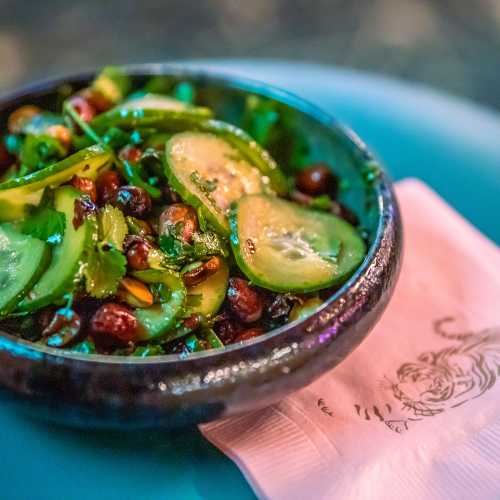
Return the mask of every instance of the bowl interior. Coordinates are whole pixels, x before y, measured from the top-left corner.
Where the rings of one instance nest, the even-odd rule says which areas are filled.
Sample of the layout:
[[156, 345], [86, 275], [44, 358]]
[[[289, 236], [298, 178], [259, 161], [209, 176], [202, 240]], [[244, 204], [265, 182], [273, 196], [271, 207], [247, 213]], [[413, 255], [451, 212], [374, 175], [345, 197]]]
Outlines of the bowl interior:
[[[134, 88], [139, 89], [156, 73], [165, 77], [162, 84], [167, 88], [173, 88], [182, 81], [192, 83], [196, 89], [196, 104], [207, 106], [213, 109], [217, 118], [234, 124], [250, 131], [256, 131], [256, 126], [245, 112], [249, 105], [259, 106], [265, 122], [272, 123], [277, 120], [279, 133], [272, 134], [269, 142], [264, 145], [286, 173], [290, 175], [312, 163], [319, 162], [326, 163], [341, 180], [339, 200], [357, 215], [365, 238], [370, 250], [376, 243], [377, 232], [380, 228], [381, 208], [379, 201], [381, 182], [377, 176], [378, 167], [361, 142], [354, 134], [336, 123], [331, 117], [299, 98], [264, 84], [192, 71], [182, 68], [143, 67], [129, 70], [133, 77]], [[0, 98], [0, 128], [4, 130], [9, 113], [23, 104], [34, 104], [48, 110], [59, 111], [63, 99], [77, 90], [87, 85], [94, 75], [90, 74], [44, 82], [27, 87], [16, 94]], [[55, 352], [52, 348], [40, 347], [44, 351]], [[57, 355], [66, 355], [57, 349]]]

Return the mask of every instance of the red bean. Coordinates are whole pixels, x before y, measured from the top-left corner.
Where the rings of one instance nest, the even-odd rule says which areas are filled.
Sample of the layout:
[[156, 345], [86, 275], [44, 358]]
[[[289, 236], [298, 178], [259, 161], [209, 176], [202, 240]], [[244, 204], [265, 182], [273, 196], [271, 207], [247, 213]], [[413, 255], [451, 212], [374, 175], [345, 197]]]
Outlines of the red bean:
[[263, 300], [258, 291], [251, 287], [248, 281], [244, 279], [235, 277], [229, 280], [229, 286], [227, 296], [228, 301], [232, 310], [240, 320], [246, 323], [251, 323], [257, 321], [262, 316], [263, 308]]
[[221, 340], [225, 344], [230, 344], [238, 334], [242, 331], [242, 327], [240, 322], [235, 320], [233, 317], [226, 312], [223, 313], [223, 314], [217, 317], [214, 325], [214, 329]]
[[97, 212], [97, 208], [88, 195], [84, 195], [74, 201], [74, 215], [72, 223], [74, 228], [77, 229], [83, 224], [84, 220]]
[[159, 230], [160, 234], [170, 234], [180, 226], [179, 237], [186, 242], [190, 242], [194, 232], [198, 231], [198, 220], [196, 212], [193, 207], [180, 203], [175, 203], [165, 208], [161, 214], [159, 220]]
[[117, 172], [113, 170], [109, 170], [99, 175], [96, 181], [96, 186], [99, 205], [102, 206], [108, 203], [114, 203], [119, 189], [121, 184], [120, 177]]
[[302, 192], [314, 196], [331, 193], [335, 189], [336, 185], [335, 178], [326, 164], [318, 163], [311, 166], [299, 172], [296, 176], [296, 187]]
[[94, 335], [102, 337], [107, 337], [119, 343], [125, 344], [134, 340], [138, 325], [137, 320], [132, 311], [128, 308], [119, 304], [113, 303], [106, 303], [97, 310], [92, 318], [90, 323], [91, 331]]
[[140, 187], [129, 185], [119, 187], [116, 197], [115, 203], [125, 214], [133, 216], [137, 218], [144, 218], [151, 210], [152, 206], [152, 202], [150, 197], [146, 190]]
[[87, 194], [95, 204], [97, 200], [97, 191], [95, 182], [92, 179], [75, 175], [70, 181], [71, 185], [83, 193]]

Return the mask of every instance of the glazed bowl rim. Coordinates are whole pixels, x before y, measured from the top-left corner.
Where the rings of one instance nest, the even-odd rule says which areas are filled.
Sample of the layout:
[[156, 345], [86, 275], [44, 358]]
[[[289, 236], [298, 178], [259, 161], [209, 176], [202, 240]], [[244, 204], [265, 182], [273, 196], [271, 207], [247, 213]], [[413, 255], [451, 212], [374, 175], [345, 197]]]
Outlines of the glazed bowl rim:
[[[318, 307], [313, 314], [304, 319], [298, 319], [270, 331], [256, 338], [223, 347], [190, 354], [184, 357], [177, 354], [169, 354], [144, 357], [76, 353], [37, 344], [0, 330], [0, 348], [19, 350], [26, 354], [31, 351], [49, 356], [82, 362], [118, 365], [144, 365], [185, 362], [206, 358], [211, 358], [264, 342], [270, 339], [284, 334], [298, 325], [319, 315], [325, 309], [353, 289], [375, 258], [380, 246], [388, 222], [383, 215], [389, 206], [398, 204], [391, 188], [392, 184], [385, 171], [364, 143], [352, 129], [340, 123], [332, 116], [307, 100], [279, 87], [257, 80], [218, 70], [198, 64], [170, 63], [144, 63], [140, 64], [119, 65], [130, 75], [137, 76], [169, 75], [180, 78], [185, 77], [217, 84], [225, 88], [254, 93], [280, 102], [308, 116], [333, 132], [336, 131], [349, 146], [362, 154], [366, 163], [375, 162], [380, 169], [380, 174], [370, 188], [377, 194], [378, 213], [377, 230], [364, 259], [350, 278]], [[41, 79], [27, 84], [16, 90], [0, 95], [0, 109], [31, 95], [47, 91], [66, 83], [91, 79], [99, 69], [89, 69], [83, 72], [64, 74], [60, 76]], [[11, 345], [2, 346], [6, 342]]]

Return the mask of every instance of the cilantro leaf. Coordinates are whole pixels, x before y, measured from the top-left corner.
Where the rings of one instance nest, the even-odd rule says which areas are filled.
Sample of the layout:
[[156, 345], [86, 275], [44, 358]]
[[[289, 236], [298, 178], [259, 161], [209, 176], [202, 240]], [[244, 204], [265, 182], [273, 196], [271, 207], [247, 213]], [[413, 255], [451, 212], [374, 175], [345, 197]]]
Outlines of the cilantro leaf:
[[159, 241], [159, 245], [161, 249], [165, 255], [167, 261], [172, 264], [180, 265], [188, 259], [190, 255], [191, 251], [191, 246], [185, 243], [178, 239], [172, 234], [165, 234], [160, 237]]
[[106, 244], [100, 243], [88, 254], [86, 266], [84, 272], [87, 293], [96, 298], [102, 298], [116, 293], [120, 281], [126, 273], [126, 259], [124, 255], [114, 247], [109, 248]]
[[123, 250], [123, 243], [128, 233], [128, 226], [125, 218], [121, 210], [108, 204], [100, 211], [98, 218], [99, 224], [99, 239], [105, 243], [121, 251]]
[[189, 260], [198, 260], [209, 256], [220, 255], [228, 258], [229, 252], [226, 241], [215, 232], [193, 233], [193, 244], [186, 243], [177, 238], [174, 229], [170, 234], [162, 235], [159, 241], [160, 248], [164, 253], [167, 261], [172, 264], [181, 265]]
[[51, 164], [56, 162], [63, 157], [66, 153], [65, 149], [58, 140], [48, 135], [43, 134], [38, 136], [32, 135], [27, 135], [20, 152], [20, 159], [22, 163], [28, 167], [30, 171], [43, 168]]
[[32, 236], [53, 245], [60, 243], [64, 234], [66, 221], [64, 214], [46, 206], [35, 209], [31, 216], [30, 216], [23, 221], [21, 227], [21, 232]]

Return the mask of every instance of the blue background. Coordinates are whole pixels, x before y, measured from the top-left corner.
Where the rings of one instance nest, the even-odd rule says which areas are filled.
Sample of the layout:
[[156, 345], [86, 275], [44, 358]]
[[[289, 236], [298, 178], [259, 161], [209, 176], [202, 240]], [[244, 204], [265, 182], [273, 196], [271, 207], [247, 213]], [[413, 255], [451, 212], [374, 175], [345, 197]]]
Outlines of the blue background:
[[[497, 114], [428, 89], [360, 73], [330, 69], [323, 66], [271, 61], [218, 61], [204, 64], [278, 85], [294, 92], [317, 104], [353, 128], [380, 158], [395, 179], [411, 176], [422, 178], [479, 228], [500, 244], [500, 225], [497, 220], [500, 213], [500, 120]], [[127, 434], [75, 430], [58, 427], [26, 418], [5, 407], [0, 410], [0, 427], [2, 431], [3, 464], [0, 468], [1, 499], [60, 499], [155, 500], [171, 498], [193, 499], [254, 498], [253, 493], [235, 466], [203, 439], [196, 429], [173, 433], [155, 432]]]

